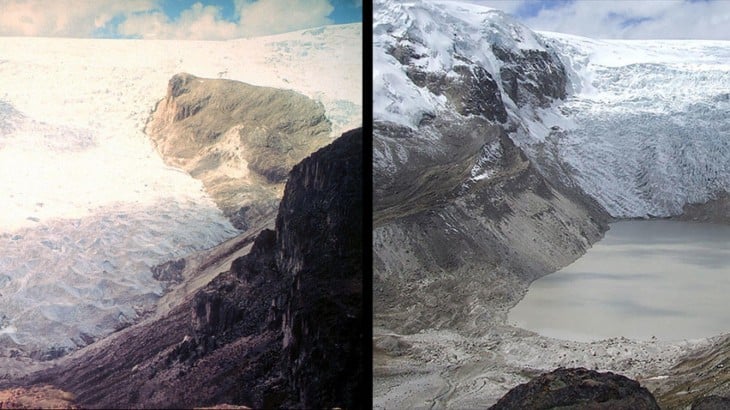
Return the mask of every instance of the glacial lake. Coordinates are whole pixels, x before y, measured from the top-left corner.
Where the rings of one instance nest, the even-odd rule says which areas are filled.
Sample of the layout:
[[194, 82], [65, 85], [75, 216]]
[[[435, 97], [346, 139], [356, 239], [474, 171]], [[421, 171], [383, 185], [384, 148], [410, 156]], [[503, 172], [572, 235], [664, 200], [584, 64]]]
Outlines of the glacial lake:
[[611, 224], [604, 238], [593, 246], [587, 253], [572, 264], [559, 271], [536, 280], [530, 285], [527, 295], [508, 314], [508, 323], [551, 337], [579, 341], [590, 341], [620, 336], [643, 340], [655, 337], [660, 340], [675, 340], [703, 338], [730, 332], [730, 226], [662, 220], [648, 221], [623, 221]]

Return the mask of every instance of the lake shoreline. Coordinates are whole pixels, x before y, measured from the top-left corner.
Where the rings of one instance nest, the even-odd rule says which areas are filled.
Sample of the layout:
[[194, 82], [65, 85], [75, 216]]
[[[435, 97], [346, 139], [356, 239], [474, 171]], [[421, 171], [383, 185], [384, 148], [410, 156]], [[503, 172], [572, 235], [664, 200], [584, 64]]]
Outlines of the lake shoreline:
[[[691, 388], [695, 375], [699, 372], [714, 377], [706, 364], [693, 365], [687, 370], [681, 370], [696, 356], [704, 357], [730, 343], [730, 332], [711, 337], [676, 341], [662, 341], [655, 338], [637, 340], [619, 336], [588, 342], [581, 342], [549, 337], [508, 324], [507, 311], [495, 313], [496, 323], [488, 326], [482, 335], [466, 335], [455, 331], [430, 329], [411, 334], [400, 334], [382, 326], [375, 326], [373, 335], [374, 408], [434, 407], [469, 408], [490, 406], [514, 386], [559, 367], [581, 367], [618, 373], [637, 380], [654, 394], [662, 405], [680, 399], [690, 403], [693, 397], [700, 397], [704, 390]], [[662, 218], [648, 221], [673, 221]], [[690, 387], [686, 391], [681, 391], [688, 382]]]
[[730, 226], [671, 220], [657, 220], [643, 221], [630, 220], [613, 223], [603, 239], [595, 244], [584, 256], [559, 271], [542, 277], [532, 282], [525, 297], [508, 312], [508, 323], [551, 337], [579, 341], [592, 341], [618, 336], [623, 336], [639, 340], [649, 340], [653, 337], [666, 341], [712, 337], [730, 330], [724, 315], [725, 295], [730, 292], [730, 265]]

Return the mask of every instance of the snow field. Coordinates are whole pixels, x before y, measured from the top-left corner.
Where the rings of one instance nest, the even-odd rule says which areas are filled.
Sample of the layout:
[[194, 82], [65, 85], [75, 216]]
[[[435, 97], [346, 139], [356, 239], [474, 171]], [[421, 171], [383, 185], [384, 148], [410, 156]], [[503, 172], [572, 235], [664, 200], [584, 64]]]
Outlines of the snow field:
[[168, 78], [181, 71], [203, 77], [235, 79], [256, 85], [293, 89], [321, 102], [333, 124], [333, 137], [362, 123], [362, 25], [348, 24], [265, 37], [218, 42], [190, 41], [107, 40], [40, 38], [0, 38], [0, 193], [0, 348], [19, 348], [25, 352], [71, 349], [105, 335], [153, 307], [162, 292], [162, 285], [151, 277], [150, 266], [216, 245], [238, 233], [202, 189], [202, 184], [184, 172], [165, 165], [144, 134], [144, 126], [156, 102], [166, 94]]

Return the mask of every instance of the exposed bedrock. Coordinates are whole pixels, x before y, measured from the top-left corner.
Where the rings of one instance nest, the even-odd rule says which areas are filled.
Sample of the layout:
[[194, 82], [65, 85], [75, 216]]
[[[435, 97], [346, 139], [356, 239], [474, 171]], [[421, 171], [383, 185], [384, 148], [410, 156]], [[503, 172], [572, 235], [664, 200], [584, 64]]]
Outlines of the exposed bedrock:
[[287, 301], [283, 307], [283, 346], [286, 357], [284, 366], [304, 408], [337, 407], [354, 408], [364, 406], [370, 398], [364, 396], [364, 368], [371, 366], [362, 349], [364, 340], [363, 297], [363, 215], [362, 129], [346, 132], [337, 142], [318, 152], [319, 157], [304, 160], [292, 170], [277, 218], [277, 240], [276, 265], [291, 281], [288, 287]]
[[659, 410], [660, 408], [651, 393], [637, 382], [624, 376], [608, 372], [599, 372], [582, 368], [569, 369], [561, 368], [552, 372], [544, 374], [524, 384], [517, 386], [511, 390], [494, 405], [489, 409], [494, 410], [531, 409], [548, 409], [552, 408], [594, 410], [604, 409], [621, 410]]
[[[26, 386], [51, 385], [74, 396], [74, 403], [83, 407], [108, 408], [185, 408], [226, 403], [242, 404], [254, 407], [359, 408], [368, 402], [362, 379], [366, 363], [363, 355], [362, 256], [362, 130], [349, 132], [305, 159], [291, 171], [280, 206], [275, 230], [266, 229], [257, 234], [249, 253], [234, 260], [230, 268], [161, 316], [129, 327], [60, 360], [54, 368], [36, 373], [18, 382]], [[186, 272], [187, 264], [175, 261], [157, 268], [156, 274], [173, 282]], [[215, 263], [229, 252], [213, 253]], [[0, 387], [5, 389], [13, 384], [5, 382]]]
[[727, 191], [722, 191], [713, 198], [706, 202], [694, 204], [686, 204], [683, 208], [683, 213], [674, 219], [700, 222], [730, 224], [730, 195]]
[[553, 52], [542, 50], [522, 50], [503, 47], [493, 44], [492, 51], [497, 58], [503, 62], [500, 73], [503, 88], [513, 102], [519, 107], [530, 105], [542, 107], [547, 107], [557, 99], [565, 99], [567, 95], [566, 88], [568, 81], [566, 71], [561, 61]]
[[330, 142], [331, 125], [325, 114], [322, 104], [293, 91], [255, 86], [232, 80], [199, 78], [188, 73], [179, 73], [170, 79], [166, 97], [157, 104], [145, 130], [167, 164], [181, 168], [203, 182], [205, 188], [234, 226], [244, 230], [275, 214], [288, 173], [292, 167], [312, 152]]

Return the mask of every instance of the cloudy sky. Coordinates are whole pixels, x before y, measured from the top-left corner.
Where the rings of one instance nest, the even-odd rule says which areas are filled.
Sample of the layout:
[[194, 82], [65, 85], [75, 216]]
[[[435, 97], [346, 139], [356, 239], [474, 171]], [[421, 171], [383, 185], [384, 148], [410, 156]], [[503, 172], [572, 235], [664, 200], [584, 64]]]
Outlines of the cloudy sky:
[[471, 0], [473, 2], [501, 9], [513, 15], [534, 30], [554, 31], [574, 34], [597, 38], [650, 39], [717, 39], [730, 40], [730, 1], [726, 0]]
[[0, 36], [94, 37], [109, 38], [198, 39], [218, 40], [280, 33], [318, 26], [362, 21], [362, 0], [102, 0], [0, 0]]

